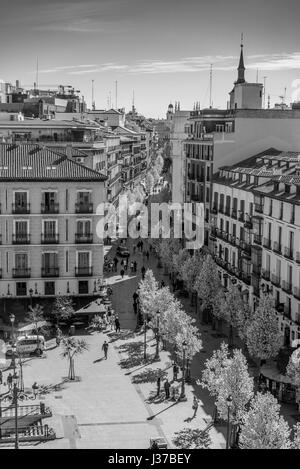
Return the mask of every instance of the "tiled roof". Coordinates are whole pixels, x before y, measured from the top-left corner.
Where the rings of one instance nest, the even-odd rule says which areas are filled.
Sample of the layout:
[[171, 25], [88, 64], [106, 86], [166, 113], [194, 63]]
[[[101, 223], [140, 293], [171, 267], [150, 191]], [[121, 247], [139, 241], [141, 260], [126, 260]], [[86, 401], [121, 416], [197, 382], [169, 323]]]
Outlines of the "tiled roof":
[[[88, 153], [87, 153], [82, 150], [75, 147], [72, 147], [71, 152], [71, 156], [74, 157], [85, 157], [89, 156]], [[67, 150], [66, 146], [50, 146], [52, 147], [47, 147], [51, 150], [65, 155], [67, 154]]]
[[104, 181], [108, 178], [104, 175], [91, 169], [79, 164], [63, 155], [52, 150], [50, 148], [35, 144], [6, 144], [0, 144], [0, 180], [4, 181], [11, 180], [23, 180], [28, 181], [32, 180], [79, 181]]

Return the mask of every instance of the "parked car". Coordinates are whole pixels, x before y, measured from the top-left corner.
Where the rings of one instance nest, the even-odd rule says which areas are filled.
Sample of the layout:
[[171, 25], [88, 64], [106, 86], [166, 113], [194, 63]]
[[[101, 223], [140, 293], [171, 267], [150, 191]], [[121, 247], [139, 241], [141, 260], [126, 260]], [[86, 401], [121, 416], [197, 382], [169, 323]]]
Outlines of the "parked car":
[[[20, 355], [36, 355], [41, 356], [45, 348], [45, 340], [44, 336], [40, 335], [29, 335], [27, 336], [21, 336], [17, 337], [16, 344], [16, 353]], [[7, 348], [6, 355], [10, 357], [12, 356], [12, 346], [7, 343]]]
[[118, 256], [125, 257], [129, 257], [130, 255], [130, 251], [124, 246], [118, 246], [117, 249], [116, 253]]

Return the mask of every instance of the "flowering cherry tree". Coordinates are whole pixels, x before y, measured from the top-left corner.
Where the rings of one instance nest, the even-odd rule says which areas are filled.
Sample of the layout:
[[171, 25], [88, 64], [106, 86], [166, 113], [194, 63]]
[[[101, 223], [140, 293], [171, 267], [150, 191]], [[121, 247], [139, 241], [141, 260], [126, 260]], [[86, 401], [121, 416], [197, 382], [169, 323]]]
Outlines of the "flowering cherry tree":
[[239, 446], [243, 449], [289, 449], [291, 446], [289, 426], [285, 420], [280, 414], [280, 406], [275, 398], [269, 393], [257, 393], [251, 402], [249, 411], [245, 413], [242, 419], [240, 436], [239, 441]]
[[157, 309], [156, 308], [154, 312], [155, 299], [157, 292], [159, 288], [158, 283], [155, 278], [153, 274], [152, 270], [148, 269], [145, 274], [144, 280], [141, 280], [139, 284], [138, 291], [140, 305], [141, 311], [143, 315], [148, 315], [152, 316]]
[[202, 373], [201, 383], [200, 383], [202, 387], [208, 389], [210, 395], [216, 398], [218, 395], [220, 386], [220, 382], [223, 370], [226, 368], [230, 361], [230, 353], [227, 345], [224, 341], [221, 345], [220, 349], [214, 351], [212, 356], [206, 360], [204, 365], [204, 369]]
[[233, 344], [233, 328], [238, 328], [239, 325], [244, 315], [245, 304], [243, 300], [239, 289], [234, 285], [230, 283], [227, 290], [225, 294], [225, 300], [222, 306], [224, 312], [224, 316], [229, 324], [229, 334], [228, 341], [230, 348]]

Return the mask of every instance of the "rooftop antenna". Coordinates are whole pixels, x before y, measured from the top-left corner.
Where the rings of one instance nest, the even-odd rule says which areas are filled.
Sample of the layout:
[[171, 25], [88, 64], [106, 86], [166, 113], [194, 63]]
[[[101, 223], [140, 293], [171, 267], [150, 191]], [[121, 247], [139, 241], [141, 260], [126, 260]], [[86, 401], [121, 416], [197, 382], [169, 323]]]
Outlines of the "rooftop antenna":
[[268, 109], [270, 109], [270, 93], [268, 96]]
[[94, 80], [92, 80], [92, 110], [95, 110], [95, 106], [94, 93]]
[[135, 93], [133, 88], [133, 91], [132, 104], [132, 108], [134, 108], [135, 102]]
[[265, 75], [263, 78], [264, 82], [264, 86], [263, 97], [263, 108], [265, 108], [266, 92], [266, 81], [267, 77]]
[[257, 68], [256, 77], [256, 83], [258, 83], [258, 70]]
[[119, 82], [115, 81], [115, 97], [116, 111], [118, 108], [118, 83]]
[[210, 66], [210, 90], [209, 105], [210, 110], [212, 107], [212, 63]]

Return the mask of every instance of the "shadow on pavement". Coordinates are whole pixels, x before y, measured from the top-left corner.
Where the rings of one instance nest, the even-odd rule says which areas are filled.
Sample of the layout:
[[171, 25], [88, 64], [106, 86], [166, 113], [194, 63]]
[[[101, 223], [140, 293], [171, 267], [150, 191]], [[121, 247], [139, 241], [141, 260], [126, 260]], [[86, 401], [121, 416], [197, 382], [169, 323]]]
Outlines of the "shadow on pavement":
[[136, 384], [145, 383], [156, 383], [158, 376], [160, 376], [162, 380], [166, 379], [168, 375], [167, 372], [160, 369], [156, 369], [150, 368], [132, 377], [132, 382]]

